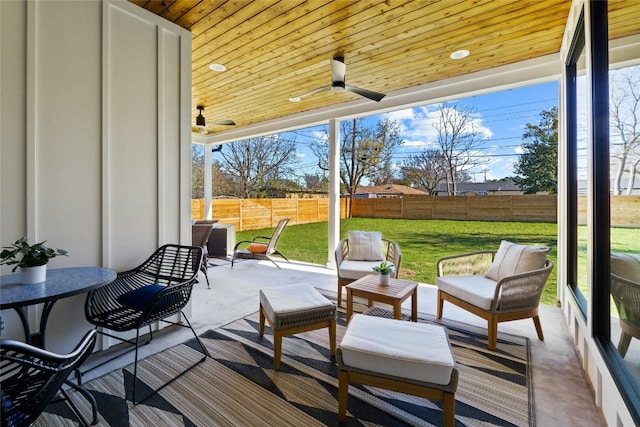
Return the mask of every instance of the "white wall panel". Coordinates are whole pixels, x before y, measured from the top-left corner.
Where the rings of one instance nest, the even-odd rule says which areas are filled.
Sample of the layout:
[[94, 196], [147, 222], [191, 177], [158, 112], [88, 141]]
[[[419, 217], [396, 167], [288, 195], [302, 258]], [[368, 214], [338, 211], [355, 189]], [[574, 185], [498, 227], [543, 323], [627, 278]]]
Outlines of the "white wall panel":
[[[162, 243], [190, 243], [189, 184], [191, 65], [191, 36], [189, 32], [124, 0], [83, 2], [22, 0], [11, 2], [0, 1], [0, 48], [0, 138], [0, 245], [5, 245], [25, 234], [69, 251], [70, 257], [53, 259], [50, 267], [99, 265], [121, 270], [137, 265]], [[47, 348], [66, 351], [89, 326], [84, 319], [83, 295], [58, 302], [52, 312], [47, 333]], [[21, 328], [13, 312], [3, 311], [0, 315], [10, 323], [1, 337], [20, 338]], [[37, 320], [39, 308], [29, 308], [29, 319]], [[4, 266], [1, 274], [11, 273]]]
[[105, 37], [108, 37], [108, 49], [103, 56], [107, 68], [108, 90], [105, 95], [108, 108], [108, 116], [105, 122], [106, 130], [109, 168], [105, 171], [109, 184], [109, 207], [107, 215], [110, 226], [109, 244], [110, 256], [110, 265], [118, 270], [131, 267], [144, 260], [158, 245], [157, 228], [158, 186], [157, 182], [158, 130], [157, 111], [158, 107], [157, 84], [157, 30], [154, 24], [140, 19], [114, 5], [108, 8], [106, 20]]

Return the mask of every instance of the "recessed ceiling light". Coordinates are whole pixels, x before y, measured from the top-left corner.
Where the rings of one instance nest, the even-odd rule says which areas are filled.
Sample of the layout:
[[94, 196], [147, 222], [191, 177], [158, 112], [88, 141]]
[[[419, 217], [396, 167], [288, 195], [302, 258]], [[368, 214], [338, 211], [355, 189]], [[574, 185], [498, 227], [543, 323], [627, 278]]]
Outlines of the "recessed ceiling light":
[[225, 71], [226, 69], [225, 65], [214, 63], [209, 66], [211, 70], [219, 72]]
[[470, 53], [470, 51], [468, 50], [460, 50], [453, 52], [450, 56], [450, 58], [455, 60], [460, 59], [467, 57]]
[[301, 98], [299, 97], [293, 97], [289, 98], [289, 101], [292, 102], [300, 102], [301, 100]]

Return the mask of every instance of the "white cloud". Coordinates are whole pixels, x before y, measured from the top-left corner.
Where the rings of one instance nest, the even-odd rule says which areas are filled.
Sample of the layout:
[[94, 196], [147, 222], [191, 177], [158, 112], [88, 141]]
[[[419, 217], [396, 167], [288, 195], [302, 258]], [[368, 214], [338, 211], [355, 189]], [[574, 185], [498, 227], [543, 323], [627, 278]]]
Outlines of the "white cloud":
[[522, 154], [524, 153], [524, 149], [523, 149], [522, 145], [518, 145], [518, 146], [514, 148], [514, 152], [517, 154]]
[[[438, 133], [434, 126], [438, 121], [440, 105], [431, 105], [433, 106], [418, 107], [408, 110], [404, 110], [392, 113], [400, 120], [409, 122], [403, 126], [402, 138], [407, 141], [406, 146], [418, 146], [417, 141], [421, 141], [422, 145], [435, 143]], [[467, 131], [473, 130], [480, 133], [482, 139], [488, 139], [492, 137], [493, 133], [489, 127], [483, 125], [483, 119], [479, 114], [475, 114], [467, 124]], [[457, 114], [458, 110], [452, 110], [452, 114]]]
[[300, 158], [304, 158], [306, 155], [305, 153], [301, 152], [296, 152], [296, 157], [302, 159]]
[[410, 120], [414, 118], [414, 109], [410, 108], [410, 109], [399, 110], [391, 112], [386, 114], [389, 119], [399, 121]]

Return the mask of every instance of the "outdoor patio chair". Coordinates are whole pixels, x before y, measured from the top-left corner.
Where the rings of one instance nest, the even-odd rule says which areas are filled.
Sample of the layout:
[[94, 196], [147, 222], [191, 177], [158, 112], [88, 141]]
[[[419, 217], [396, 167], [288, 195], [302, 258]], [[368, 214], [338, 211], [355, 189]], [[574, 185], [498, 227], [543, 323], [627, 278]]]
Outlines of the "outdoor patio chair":
[[192, 245], [201, 247], [203, 252], [202, 261], [200, 264], [199, 269], [205, 276], [208, 288], [210, 289], [210, 283], [208, 277], [208, 251], [207, 246], [208, 240], [214, 228], [214, 223], [199, 223], [197, 222], [192, 225]]
[[488, 349], [495, 350], [497, 343], [497, 324], [500, 322], [532, 318], [540, 341], [544, 338], [538, 314], [538, 306], [547, 280], [553, 267], [553, 262], [546, 258], [550, 247], [525, 246], [503, 241], [497, 251], [479, 251], [440, 258], [436, 263], [437, 307], [437, 319], [442, 318], [443, 302], [447, 301], [488, 321]]
[[[200, 247], [168, 244], [161, 247], [144, 262], [134, 269], [119, 273], [114, 281], [88, 293], [85, 305], [85, 316], [90, 323], [100, 328], [99, 333], [133, 345], [135, 350], [132, 401], [135, 405], [141, 402], [178, 378], [196, 365], [204, 361], [209, 354], [182, 310], [189, 301], [193, 286], [197, 280], [198, 267], [201, 263], [202, 251]], [[138, 351], [140, 343], [140, 329], [149, 326], [149, 339], [142, 344], [148, 344], [153, 339], [151, 326], [159, 321], [190, 328], [202, 350], [203, 358], [141, 400], [136, 399], [136, 392], [138, 357]], [[110, 334], [106, 330], [121, 332], [136, 330], [135, 340], [129, 340]], [[187, 324], [177, 323], [166, 319], [181, 313], [181, 319]], [[91, 367], [90, 371], [132, 350], [128, 349], [125, 353], [121, 353], [97, 366]]]
[[618, 351], [624, 359], [632, 338], [640, 339], [640, 255], [635, 255], [620, 253], [611, 253], [611, 287], [610, 291], [618, 312], [621, 331], [618, 347]]
[[[280, 269], [280, 267], [271, 256], [277, 255], [283, 258], [290, 263], [290, 262], [282, 253], [277, 250], [277, 244], [280, 237], [290, 218], [285, 218], [280, 220], [275, 228], [273, 233], [270, 237], [262, 236], [257, 236], [250, 241], [239, 241], [234, 247], [231, 267], [232, 269], [236, 259], [265, 260], [269, 260]], [[248, 244], [245, 249], [239, 249], [240, 245]]]
[[[82, 364], [91, 353], [94, 347], [96, 339], [96, 330], [90, 330], [83, 338], [73, 351], [68, 354], [56, 354], [25, 343], [11, 340], [0, 340], [0, 376], [2, 383], [0, 392], [1, 402], [2, 426], [20, 427], [32, 425], [52, 400], [61, 392], [77, 417], [81, 420], [84, 425], [89, 425], [62, 387], [65, 383], [73, 385], [67, 379], [72, 371]], [[97, 421], [94, 411], [94, 423]]]
[[[342, 288], [350, 283], [367, 275], [371, 274], [375, 274], [372, 268], [379, 265], [383, 261], [393, 264], [395, 270], [390, 277], [399, 277], [400, 266], [402, 258], [400, 247], [396, 242], [381, 237], [381, 233], [377, 232], [349, 231], [349, 237], [340, 241], [335, 251], [335, 256], [338, 279], [338, 287], [337, 304], [341, 305]], [[375, 242], [372, 247], [371, 242]]]

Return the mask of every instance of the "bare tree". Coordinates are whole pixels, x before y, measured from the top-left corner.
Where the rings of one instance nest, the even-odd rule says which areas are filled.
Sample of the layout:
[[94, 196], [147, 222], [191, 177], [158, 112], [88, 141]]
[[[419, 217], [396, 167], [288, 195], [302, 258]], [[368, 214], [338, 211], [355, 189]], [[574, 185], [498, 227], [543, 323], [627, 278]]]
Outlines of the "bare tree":
[[[379, 121], [374, 128], [363, 127], [362, 119], [355, 119], [341, 122], [340, 161], [340, 178], [352, 199], [357, 188], [365, 177], [372, 178], [386, 167], [390, 167], [393, 154], [396, 147], [403, 143], [399, 136], [400, 128], [398, 123], [385, 117]], [[319, 160], [319, 169], [328, 170], [328, 145], [324, 142], [320, 142], [312, 146], [312, 149]]]
[[192, 165], [191, 184], [192, 198], [197, 199], [204, 198], [204, 152], [205, 146], [196, 144], [192, 144]]
[[620, 194], [623, 187], [622, 181], [626, 171], [627, 175], [626, 194], [631, 194], [634, 186], [636, 176], [639, 172], [640, 156], [640, 67], [636, 66], [617, 71], [612, 73], [610, 110], [611, 122], [611, 158], [616, 159], [613, 194]]
[[446, 170], [445, 172], [443, 157], [439, 151], [434, 149], [425, 149], [420, 153], [415, 155], [411, 155], [408, 159], [403, 162], [401, 166], [401, 172], [403, 177], [403, 181], [414, 187], [422, 189], [433, 195], [437, 186], [446, 179]]
[[456, 195], [458, 178], [462, 176], [467, 176], [469, 170], [487, 162], [478, 155], [479, 150], [483, 147], [482, 138], [482, 133], [473, 117], [474, 109], [464, 107], [456, 103], [444, 103], [438, 111], [437, 122], [433, 125], [437, 133], [436, 143], [442, 156], [445, 169], [447, 187], [449, 195]]
[[268, 185], [269, 181], [285, 177], [293, 172], [293, 167], [297, 160], [295, 155], [296, 151], [296, 145], [295, 140], [284, 139], [279, 135], [271, 135], [225, 144], [221, 152], [223, 159], [223, 169], [234, 176], [240, 188], [239, 196], [245, 198], [254, 197]]

